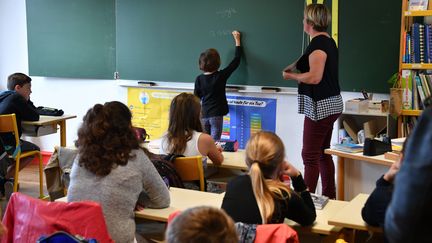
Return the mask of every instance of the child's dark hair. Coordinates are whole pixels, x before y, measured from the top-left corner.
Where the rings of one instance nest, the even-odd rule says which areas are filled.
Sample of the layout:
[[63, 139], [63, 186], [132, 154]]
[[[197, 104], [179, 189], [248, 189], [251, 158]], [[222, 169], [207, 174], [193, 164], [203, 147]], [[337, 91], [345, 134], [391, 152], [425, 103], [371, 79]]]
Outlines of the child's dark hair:
[[213, 48], [210, 48], [201, 53], [199, 60], [199, 69], [205, 72], [213, 72], [218, 70], [220, 66], [221, 61], [220, 60], [220, 56], [217, 50]]
[[28, 76], [26, 74], [20, 73], [14, 73], [8, 76], [7, 85], [8, 90], [15, 90], [15, 86], [18, 85], [21, 87], [26, 84], [31, 82], [32, 79]]

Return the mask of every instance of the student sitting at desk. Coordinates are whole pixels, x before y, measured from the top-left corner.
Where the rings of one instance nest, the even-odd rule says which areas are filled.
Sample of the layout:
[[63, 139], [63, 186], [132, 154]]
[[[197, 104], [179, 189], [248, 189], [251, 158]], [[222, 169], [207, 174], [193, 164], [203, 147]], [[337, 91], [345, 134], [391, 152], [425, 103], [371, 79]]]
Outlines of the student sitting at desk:
[[[5, 91], [0, 94], [0, 114], [10, 114], [15, 113], [20, 138], [22, 134], [22, 129], [21, 124], [22, 120], [33, 121], [39, 121], [39, 115], [36, 108], [30, 100], [30, 94], [32, 93], [31, 86], [31, 78], [23, 73], [15, 73], [8, 76], [7, 85], [8, 91]], [[15, 165], [13, 164], [8, 167], [7, 174], [2, 179], [0, 187], [0, 191], [5, 195], [5, 187], [7, 192], [6, 197], [8, 200], [13, 190], [13, 178], [15, 170]], [[6, 146], [12, 147], [10, 153], [13, 153], [15, 146], [15, 139], [13, 133], [9, 133], [5, 134], [1, 134], [1, 138]], [[41, 150], [38, 146], [30, 142], [24, 140], [20, 140], [20, 144], [21, 152], [36, 150]], [[21, 159], [20, 164], [20, 170], [29, 164], [33, 160], [32, 156]]]
[[117, 101], [104, 103], [104, 105], [97, 104], [87, 112], [83, 119], [83, 123], [78, 132], [78, 139], [76, 143], [78, 150], [78, 155], [73, 164], [67, 198], [69, 202], [86, 200], [95, 201], [101, 204], [110, 236], [117, 242], [135, 242], [135, 231], [134, 210], [136, 206], [143, 206], [151, 208], [164, 208], [169, 206], [170, 202], [169, 192], [164, 182], [151, 162], [140, 147], [132, 127], [131, 120], [132, 116], [128, 107]]
[[181, 93], [172, 100], [170, 107], [168, 131], [161, 139], [160, 152], [162, 154], [175, 154], [187, 156], [192, 156], [203, 155], [203, 166], [205, 171], [207, 166], [206, 161], [208, 156], [214, 164], [219, 165], [223, 162], [222, 148], [215, 145], [215, 142], [210, 135], [204, 133], [200, 119], [201, 106], [199, 100], [195, 95], [188, 93]]
[[[251, 137], [246, 146], [246, 162], [249, 168], [249, 174], [237, 177], [228, 183], [226, 193], [223, 200], [222, 207], [236, 222], [241, 222], [249, 224], [259, 224], [282, 223], [286, 217], [304, 226], [310, 225], [315, 221], [316, 215], [315, 208], [311, 196], [299, 171], [293, 166], [285, 161], [285, 151], [284, 146], [280, 138], [273, 133], [262, 131], [256, 133]], [[284, 175], [290, 176], [295, 191], [283, 183], [279, 178]]]
[[402, 155], [389, 169], [385, 174], [376, 181], [376, 187], [367, 200], [362, 210], [362, 217], [365, 222], [372, 226], [384, 227], [384, 223], [385, 215], [387, 208], [392, 198], [394, 186], [394, 181], [395, 177], [399, 170], [401, 165]]

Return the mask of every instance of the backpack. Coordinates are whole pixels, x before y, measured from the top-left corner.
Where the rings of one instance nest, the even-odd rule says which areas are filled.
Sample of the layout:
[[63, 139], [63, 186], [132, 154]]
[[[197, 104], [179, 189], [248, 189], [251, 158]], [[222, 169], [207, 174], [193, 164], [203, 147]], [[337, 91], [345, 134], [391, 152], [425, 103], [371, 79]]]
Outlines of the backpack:
[[149, 157], [151, 161], [164, 181], [167, 185], [167, 186], [172, 187], [185, 188], [185, 187], [173, 164], [174, 159], [178, 157], [185, 157], [182, 155], [177, 155], [171, 154], [167, 155], [155, 154], [148, 152], [149, 153]]
[[74, 236], [66, 232], [62, 231], [58, 231], [48, 236], [44, 236], [40, 237], [37, 241], [37, 243], [97, 243], [99, 242], [95, 239], [84, 239], [84, 237], [78, 235]]
[[41, 106], [40, 106], [36, 108], [39, 115], [54, 116], [62, 116], [64, 113], [64, 111], [60, 109], [53, 108]]

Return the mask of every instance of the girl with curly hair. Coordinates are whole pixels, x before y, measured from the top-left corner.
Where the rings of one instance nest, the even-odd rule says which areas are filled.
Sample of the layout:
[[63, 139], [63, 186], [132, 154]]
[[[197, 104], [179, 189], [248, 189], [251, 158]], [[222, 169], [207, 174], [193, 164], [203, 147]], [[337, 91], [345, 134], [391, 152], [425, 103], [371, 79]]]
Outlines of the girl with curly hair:
[[168, 207], [170, 203], [169, 191], [155, 168], [143, 150], [139, 148], [139, 143], [134, 133], [131, 122], [131, 113], [127, 106], [116, 100], [103, 105], [99, 104], [94, 105], [83, 118], [83, 123], [79, 129], [76, 144], [78, 155], [73, 164], [67, 198], [69, 202], [89, 200], [99, 202], [102, 206], [108, 230], [114, 242], [135, 242], [135, 231], [134, 210], [137, 204], [143, 206], [151, 208], [161, 208]]

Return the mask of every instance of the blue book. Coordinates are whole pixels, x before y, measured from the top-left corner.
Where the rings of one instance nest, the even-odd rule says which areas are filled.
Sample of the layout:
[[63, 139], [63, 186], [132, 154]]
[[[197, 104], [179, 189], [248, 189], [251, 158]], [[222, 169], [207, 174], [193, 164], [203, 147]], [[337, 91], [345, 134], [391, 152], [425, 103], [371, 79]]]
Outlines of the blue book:
[[363, 150], [363, 145], [359, 144], [354, 144], [349, 143], [345, 144], [336, 144], [334, 145], [334, 149], [338, 150], [343, 152], [354, 153], [362, 152]]
[[424, 25], [424, 56], [424, 62], [426, 63], [430, 63], [429, 54], [429, 30], [428, 25]]

